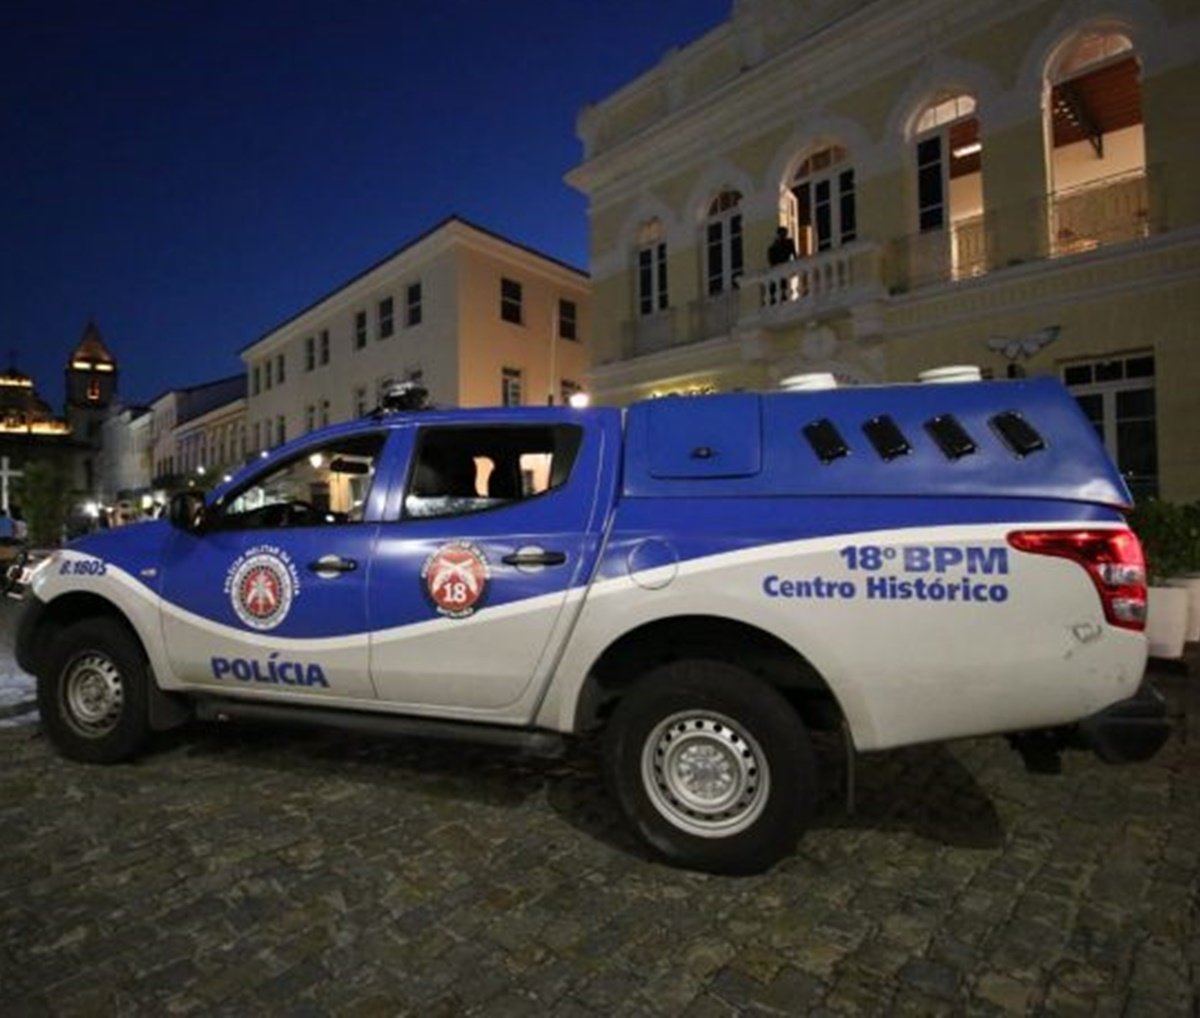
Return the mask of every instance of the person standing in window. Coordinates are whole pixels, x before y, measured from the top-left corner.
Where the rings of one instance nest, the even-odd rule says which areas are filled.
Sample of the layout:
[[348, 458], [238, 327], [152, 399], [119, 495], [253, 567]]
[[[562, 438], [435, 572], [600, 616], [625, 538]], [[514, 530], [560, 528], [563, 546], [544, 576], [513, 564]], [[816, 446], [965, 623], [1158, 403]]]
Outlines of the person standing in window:
[[768, 249], [767, 257], [769, 266], [774, 267], [794, 260], [797, 256], [796, 247], [785, 226], [781, 225], [777, 228], [775, 237]]

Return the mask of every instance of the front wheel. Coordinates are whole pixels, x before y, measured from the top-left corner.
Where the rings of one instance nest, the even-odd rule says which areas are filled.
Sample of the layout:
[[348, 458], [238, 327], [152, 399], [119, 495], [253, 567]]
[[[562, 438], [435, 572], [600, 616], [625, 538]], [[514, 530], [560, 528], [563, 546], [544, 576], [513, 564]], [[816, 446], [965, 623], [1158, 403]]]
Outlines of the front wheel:
[[139, 644], [124, 627], [111, 619], [88, 619], [71, 625], [56, 640], [38, 677], [38, 704], [44, 730], [57, 750], [70, 759], [92, 763], [114, 763], [131, 758], [145, 745], [150, 733], [148, 714], [148, 668]]
[[608, 781], [627, 819], [644, 840], [668, 861], [688, 868], [735, 874], [760, 872], [791, 852], [811, 816], [816, 798], [815, 760], [807, 732], [793, 708], [778, 691], [740, 668], [718, 661], [681, 661], [662, 666], [645, 677], [621, 700], [613, 714], [605, 744], [605, 767]]

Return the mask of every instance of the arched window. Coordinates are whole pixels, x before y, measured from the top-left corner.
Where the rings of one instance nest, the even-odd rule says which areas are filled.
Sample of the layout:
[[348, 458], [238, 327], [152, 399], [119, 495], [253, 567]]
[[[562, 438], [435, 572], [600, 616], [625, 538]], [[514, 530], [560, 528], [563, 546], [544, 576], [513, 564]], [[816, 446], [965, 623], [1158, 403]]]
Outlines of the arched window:
[[917, 230], [923, 234], [937, 233], [949, 238], [949, 243], [924, 244], [924, 256], [937, 258], [940, 263], [939, 274], [944, 273], [947, 257], [951, 276], [957, 278], [986, 271], [985, 236], [983, 226], [982, 144], [975, 99], [966, 93], [941, 96], [929, 104], [917, 119], [914, 143], [916, 175]]
[[714, 296], [733, 289], [743, 272], [742, 212], [740, 208], [742, 197], [738, 191], [723, 190], [710, 203], [704, 226], [705, 274], [707, 295]]
[[637, 254], [638, 300], [639, 314], [645, 316], [664, 310], [669, 306], [668, 286], [667, 251], [664, 229], [659, 219], [650, 219], [639, 228]]
[[837, 143], [817, 148], [803, 160], [795, 172], [783, 200], [782, 219], [795, 241], [798, 257], [806, 257], [856, 240], [855, 174], [846, 149]]
[[1044, 111], [1050, 155], [1048, 162], [1051, 198], [1050, 236], [1052, 253], [1065, 254], [1144, 235], [1148, 225], [1145, 154], [1139, 63], [1131, 39], [1119, 30], [1094, 30], [1080, 34], [1053, 58], [1046, 70]]

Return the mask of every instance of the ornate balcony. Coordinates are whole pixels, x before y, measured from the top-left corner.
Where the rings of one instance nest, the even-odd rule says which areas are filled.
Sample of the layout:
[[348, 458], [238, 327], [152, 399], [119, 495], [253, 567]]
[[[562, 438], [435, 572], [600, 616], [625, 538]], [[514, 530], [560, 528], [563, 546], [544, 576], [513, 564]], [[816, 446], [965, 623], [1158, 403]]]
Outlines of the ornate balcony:
[[888, 245], [887, 284], [893, 294], [973, 278], [1006, 266], [1072, 256], [1112, 245], [1132, 242], [1166, 231], [1163, 168], [1150, 166], [1149, 170], [1104, 177], [1086, 184], [1045, 194], [1023, 205], [991, 210], [984, 215], [957, 221], [949, 229], [902, 237]]
[[734, 289], [706, 297], [692, 302], [689, 308], [689, 332], [697, 341], [731, 334], [739, 319], [741, 296], [740, 289]]
[[677, 312], [674, 306], [649, 315], [644, 315], [632, 320], [623, 322], [621, 328], [621, 340], [622, 360], [658, 352], [695, 338], [684, 335], [677, 325]]
[[766, 327], [789, 324], [830, 310], [844, 310], [878, 298], [883, 293], [879, 245], [872, 242], [860, 242], [776, 266], [760, 276], [744, 278], [742, 287], [756, 291], [757, 300], [749, 305], [744, 301], [742, 307], [742, 323]]
[[1048, 196], [1048, 209], [1050, 256], [1057, 257], [1084, 252], [1112, 243], [1121, 243], [1144, 238], [1151, 233], [1148, 176], [1140, 171], [1108, 177], [1073, 188], [1056, 191]]

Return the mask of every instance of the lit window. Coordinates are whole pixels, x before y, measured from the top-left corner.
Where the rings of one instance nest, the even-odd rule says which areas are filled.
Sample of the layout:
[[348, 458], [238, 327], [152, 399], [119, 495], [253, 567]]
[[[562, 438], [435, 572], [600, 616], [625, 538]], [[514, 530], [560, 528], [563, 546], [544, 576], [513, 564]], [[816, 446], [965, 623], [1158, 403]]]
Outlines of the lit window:
[[1087, 68], [1110, 61], [1115, 57], [1133, 51], [1133, 44], [1128, 37], [1120, 33], [1096, 33], [1086, 34], [1076, 42], [1067, 55], [1059, 64], [1056, 76], [1061, 79], [1068, 78]]
[[797, 169], [784, 202], [784, 219], [790, 235], [796, 239], [797, 254], [802, 257], [811, 255], [853, 242], [856, 238], [856, 194], [855, 171], [848, 163], [848, 152], [838, 144], [819, 149], [806, 158]]
[[955, 227], [952, 238], [954, 261], [958, 269], [983, 269], [982, 226], [983, 200], [980, 127], [974, 99], [967, 95], [958, 95], [932, 104], [918, 120], [919, 135], [915, 144], [917, 184], [918, 230], [922, 233], [945, 230], [951, 226]]
[[922, 133], [975, 114], [976, 102], [971, 95], [961, 94], [938, 102], [927, 108], [920, 117], [916, 126], [917, 133]]

